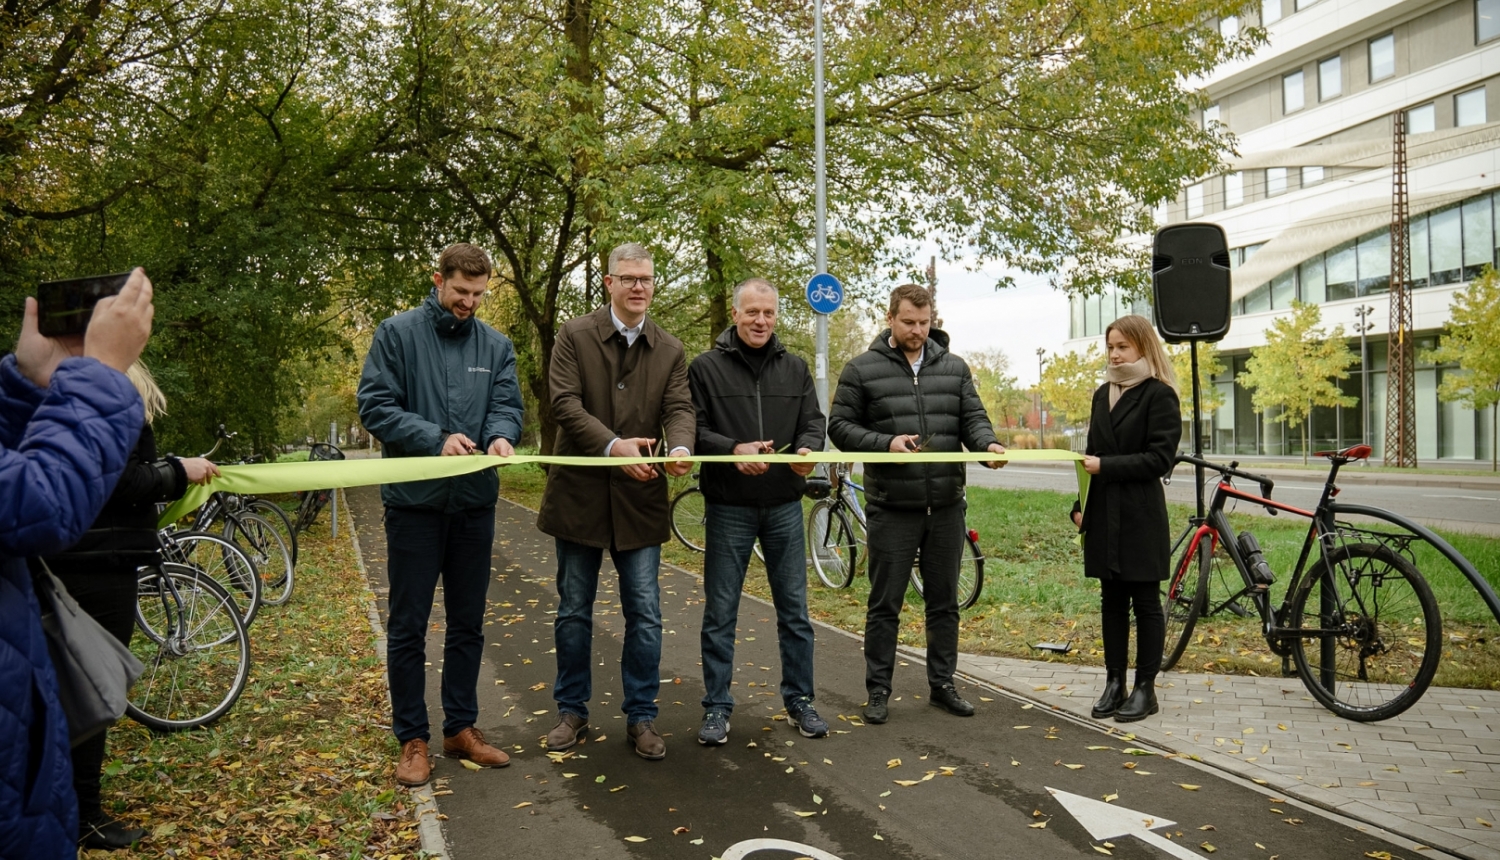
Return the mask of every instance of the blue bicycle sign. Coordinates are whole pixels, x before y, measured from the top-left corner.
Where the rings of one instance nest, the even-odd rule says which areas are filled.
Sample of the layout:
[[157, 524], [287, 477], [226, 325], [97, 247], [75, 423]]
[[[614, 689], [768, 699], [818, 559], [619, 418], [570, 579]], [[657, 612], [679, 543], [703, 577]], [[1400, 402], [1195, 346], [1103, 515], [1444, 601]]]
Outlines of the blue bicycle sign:
[[815, 312], [822, 314], [830, 314], [839, 309], [843, 300], [843, 287], [837, 278], [827, 273], [821, 273], [812, 277], [808, 282], [806, 288], [806, 297], [809, 304]]

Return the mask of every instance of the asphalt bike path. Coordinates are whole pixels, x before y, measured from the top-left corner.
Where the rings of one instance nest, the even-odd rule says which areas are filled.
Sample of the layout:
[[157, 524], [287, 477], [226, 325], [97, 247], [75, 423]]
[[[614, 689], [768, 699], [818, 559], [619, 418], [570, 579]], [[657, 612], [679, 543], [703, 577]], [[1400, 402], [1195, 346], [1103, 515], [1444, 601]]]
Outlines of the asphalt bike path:
[[[865, 858], [1050, 857], [1378, 858], [1447, 856], [1388, 841], [1379, 833], [1153, 747], [1112, 723], [1092, 723], [961, 677], [958, 690], [980, 710], [974, 718], [957, 718], [928, 705], [921, 659], [911, 655], [899, 663], [889, 724], [865, 725], [859, 717], [864, 698], [861, 639], [826, 626], [817, 626], [817, 707], [834, 729], [827, 739], [802, 739], [782, 713], [774, 611], [749, 595], [742, 600], [736, 652], [735, 710], [728, 744], [707, 749], [696, 742], [702, 687], [699, 653], [701, 589], [698, 577], [664, 565], [662, 572], [663, 651], [657, 728], [667, 740], [667, 758], [657, 763], [639, 759], [626, 739], [618, 669], [622, 628], [614, 572], [606, 559], [595, 610], [595, 665], [590, 740], [566, 754], [548, 756], [541, 738], [555, 724], [553, 622], [555, 562], [554, 540], [535, 530], [535, 512], [500, 501], [486, 627], [486, 657], [479, 680], [480, 730], [513, 758], [503, 770], [471, 770], [441, 755], [442, 594], [439, 590], [428, 641], [428, 701], [433, 726], [434, 782], [412, 791], [416, 802], [435, 802], [450, 856], [456, 860], [499, 858], [679, 858], [855, 860]], [[384, 621], [386, 585], [385, 548], [378, 488], [347, 491], [365, 565]]]

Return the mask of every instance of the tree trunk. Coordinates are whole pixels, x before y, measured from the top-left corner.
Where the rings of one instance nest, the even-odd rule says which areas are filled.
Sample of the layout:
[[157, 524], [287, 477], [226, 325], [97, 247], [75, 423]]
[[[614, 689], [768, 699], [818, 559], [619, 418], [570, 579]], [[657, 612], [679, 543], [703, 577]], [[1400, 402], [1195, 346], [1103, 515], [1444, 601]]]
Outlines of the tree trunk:
[[722, 225], [716, 220], [711, 220], [704, 227], [705, 262], [707, 276], [705, 285], [709, 308], [708, 322], [709, 328], [707, 347], [711, 348], [714, 340], [730, 323], [731, 290], [726, 280], [723, 258], [719, 250], [722, 237]]

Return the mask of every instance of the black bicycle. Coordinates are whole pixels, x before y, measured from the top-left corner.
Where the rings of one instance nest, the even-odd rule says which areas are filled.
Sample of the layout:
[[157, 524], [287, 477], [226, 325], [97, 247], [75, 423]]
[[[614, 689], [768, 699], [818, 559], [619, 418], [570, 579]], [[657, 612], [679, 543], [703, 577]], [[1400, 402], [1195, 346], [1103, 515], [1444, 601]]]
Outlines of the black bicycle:
[[[1289, 660], [1314, 698], [1339, 716], [1358, 721], [1378, 721], [1398, 715], [1418, 701], [1434, 678], [1441, 655], [1441, 617], [1433, 592], [1413, 561], [1412, 544], [1422, 540], [1395, 514], [1368, 507], [1342, 508], [1333, 502], [1340, 466], [1370, 456], [1371, 447], [1362, 445], [1316, 454], [1330, 460], [1330, 471], [1317, 507], [1311, 512], [1271, 499], [1273, 480], [1237, 469], [1239, 463], [1219, 464], [1183, 454], [1176, 459], [1218, 473], [1219, 479], [1205, 518], [1193, 517], [1175, 542], [1170, 576], [1163, 593], [1167, 627], [1163, 670], [1173, 668], [1189, 645], [1198, 619], [1228, 610], [1244, 615], [1247, 601], [1261, 618], [1264, 638], [1273, 653], [1283, 658], [1283, 673], [1290, 674]], [[1281, 606], [1272, 607], [1268, 589], [1276, 577], [1251, 531], [1234, 534], [1224, 509], [1229, 500], [1241, 500], [1312, 520]], [[1350, 513], [1386, 520], [1381, 526], [1357, 525], [1340, 518]], [[1258, 483], [1260, 496], [1235, 488], [1234, 477]]]
[[[328, 489], [297, 491], [298, 505], [294, 519], [295, 531], [299, 534], [312, 526], [321, 511], [331, 499], [335, 490]], [[314, 443], [309, 450], [308, 461], [325, 461], [344, 460], [346, 455], [337, 447], [328, 443]]]

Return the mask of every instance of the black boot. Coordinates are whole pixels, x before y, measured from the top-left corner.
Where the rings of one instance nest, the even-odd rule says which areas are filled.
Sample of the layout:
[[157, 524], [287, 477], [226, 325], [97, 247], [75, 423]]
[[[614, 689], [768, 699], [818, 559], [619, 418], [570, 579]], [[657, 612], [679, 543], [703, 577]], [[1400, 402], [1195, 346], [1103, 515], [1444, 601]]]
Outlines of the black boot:
[[1125, 723], [1138, 721], [1159, 712], [1159, 705], [1154, 690], [1154, 679], [1148, 680], [1138, 680], [1129, 697], [1119, 708], [1113, 717], [1116, 722]]
[[1118, 711], [1125, 700], [1125, 670], [1107, 670], [1106, 683], [1101, 696], [1094, 705], [1091, 712], [1092, 717], [1098, 719], [1112, 716]]
[[119, 850], [129, 848], [146, 836], [146, 831], [101, 812], [96, 815], [80, 821], [80, 843], [83, 847], [92, 849]]

